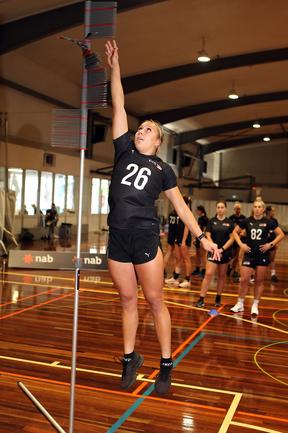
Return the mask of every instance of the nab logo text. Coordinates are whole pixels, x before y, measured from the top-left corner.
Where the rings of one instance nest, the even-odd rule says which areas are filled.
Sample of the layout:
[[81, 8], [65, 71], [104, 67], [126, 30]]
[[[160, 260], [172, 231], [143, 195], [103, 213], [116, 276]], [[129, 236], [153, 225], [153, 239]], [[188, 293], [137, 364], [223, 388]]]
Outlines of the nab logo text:
[[91, 265], [98, 265], [102, 264], [102, 259], [100, 257], [96, 256], [94, 257], [84, 257], [83, 260], [84, 264]]

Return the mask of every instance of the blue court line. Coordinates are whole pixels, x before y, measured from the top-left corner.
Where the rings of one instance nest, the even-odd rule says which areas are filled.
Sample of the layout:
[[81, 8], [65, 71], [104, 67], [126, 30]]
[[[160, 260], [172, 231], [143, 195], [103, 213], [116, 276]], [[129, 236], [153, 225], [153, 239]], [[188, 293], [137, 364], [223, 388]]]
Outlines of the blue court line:
[[220, 337], [229, 338], [239, 340], [255, 341], [264, 342], [271, 342], [271, 343], [275, 342], [279, 342], [279, 339], [270, 339], [258, 337], [246, 336], [239, 336], [232, 334], [220, 332], [210, 331], [206, 331], [206, 335], [212, 335]]
[[[146, 398], [140, 397], [135, 402], [118, 420], [118, 421], [113, 424], [106, 433], [114, 433], [130, 416], [142, 403], [145, 399]], [[205, 336], [205, 333], [201, 332], [187, 347], [176, 359], [173, 363], [175, 368], [181, 360], [188, 354], [190, 350], [194, 348], [197, 343]], [[153, 391], [155, 387], [154, 383], [150, 385], [150, 387], [141, 395], [145, 396], [149, 396]]]

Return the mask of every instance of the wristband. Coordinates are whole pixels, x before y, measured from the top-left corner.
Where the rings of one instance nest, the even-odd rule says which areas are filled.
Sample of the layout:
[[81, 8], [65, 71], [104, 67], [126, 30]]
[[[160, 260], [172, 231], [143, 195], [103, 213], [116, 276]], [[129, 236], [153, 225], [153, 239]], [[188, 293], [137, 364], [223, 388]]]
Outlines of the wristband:
[[204, 237], [205, 239], [205, 234], [202, 232], [198, 237], [197, 235], [197, 238], [200, 242]]

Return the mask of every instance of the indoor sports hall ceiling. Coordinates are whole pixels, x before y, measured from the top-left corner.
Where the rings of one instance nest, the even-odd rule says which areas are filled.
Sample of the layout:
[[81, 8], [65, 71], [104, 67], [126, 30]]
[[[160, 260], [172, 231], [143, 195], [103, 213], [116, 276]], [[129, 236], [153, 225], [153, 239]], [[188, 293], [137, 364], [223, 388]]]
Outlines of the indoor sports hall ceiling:
[[[119, 0], [116, 33], [120, 56], [127, 111], [139, 120], [149, 117], [160, 120], [169, 130], [176, 132], [178, 145], [197, 141], [205, 146], [204, 153], [245, 145], [264, 145], [263, 138], [268, 135], [272, 143], [286, 142], [288, 121], [288, 61], [288, 0], [165, 0], [155, 1]], [[0, 0], [1, 32], [1, 62], [0, 71], [2, 88], [24, 92], [62, 107], [79, 107], [80, 100], [81, 70], [80, 52], [71, 44], [57, 39], [61, 34], [80, 39], [83, 37], [83, 2], [59, 0]], [[104, 40], [93, 40], [93, 49], [104, 58]], [[203, 48], [210, 55], [211, 61], [203, 64], [197, 61], [198, 54]], [[235, 100], [228, 99], [228, 94], [233, 89], [240, 97]], [[98, 111], [103, 117], [110, 117], [110, 109]], [[261, 128], [253, 128], [252, 124], [256, 120], [260, 122]]]

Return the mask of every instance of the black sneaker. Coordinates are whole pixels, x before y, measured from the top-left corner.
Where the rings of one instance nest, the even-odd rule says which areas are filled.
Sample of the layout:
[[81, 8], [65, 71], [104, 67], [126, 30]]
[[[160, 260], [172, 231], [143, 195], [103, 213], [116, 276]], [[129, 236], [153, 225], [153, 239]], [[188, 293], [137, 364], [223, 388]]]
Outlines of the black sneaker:
[[215, 302], [214, 306], [219, 307], [221, 306], [221, 297], [220, 295], [216, 295]]
[[162, 395], [167, 394], [170, 389], [171, 385], [171, 373], [172, 369], [167, 370], [165, 371], [161, 371], [161, 368], [160, 371], [157, 375], [155, 381], [155, 391], [158, 395]]
[[193, 276], [198, 276], [200, 272], [200, 269], [196, 267], [192, 273], [190, 274]]
[[279, 282], [279, 279], [278, 278], [275, 274], [271, 276], [271, 281], [277, 283], [275, 282]]
[[204, 299], [202, 299], [200, 298], [195, 305], [197, 308], [201, 308], [205, 306], [205, 304]]
[[127, 389], [129, 388], [135, 383], [137, 375], [137, 371], [142, 365], [144, 361], [144, 357], [142, 355], [135, 352], [135, 356], [132, 360], [127, 362], [123, 359], [121, 360], [123, 367], [122, 376], [120, 385], [121, 389]]

